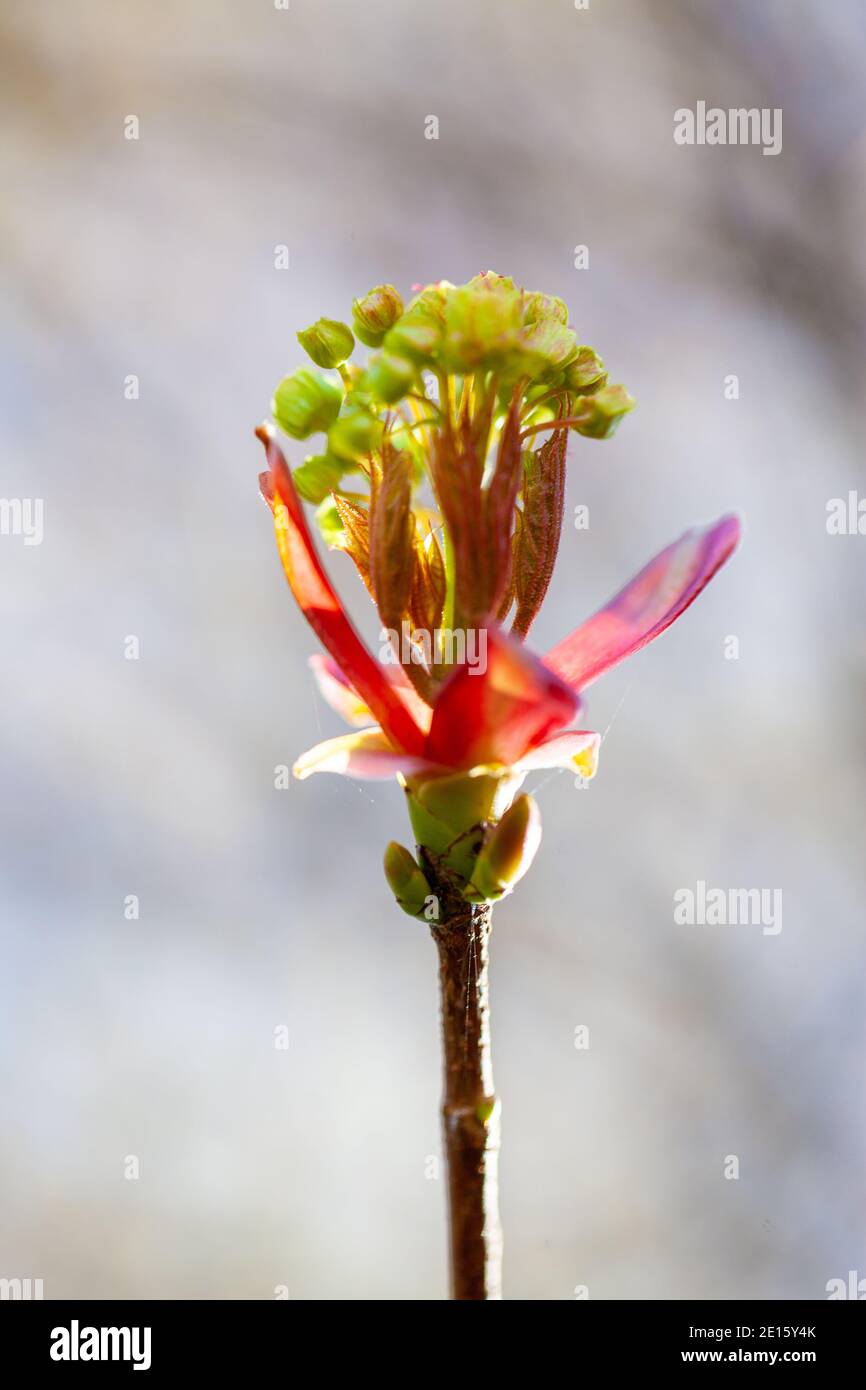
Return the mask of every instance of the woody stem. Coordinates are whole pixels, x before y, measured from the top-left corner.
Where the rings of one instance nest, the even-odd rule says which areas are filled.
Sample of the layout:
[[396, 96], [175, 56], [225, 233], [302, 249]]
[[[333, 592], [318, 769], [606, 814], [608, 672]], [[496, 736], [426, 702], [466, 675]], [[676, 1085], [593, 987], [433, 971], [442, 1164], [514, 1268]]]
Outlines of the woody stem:
[[443, 1125], [448, 1175], [451, 1281], [451, 1297], [456, 1300], [501, 1300], [502, 1239], [498, 1207], [499, 1105], [494, 1092], [491, 1054], [488, 979], [488, 949], [493, 910], [489, 904], [474, 906], [446, 892], [439, 898], [444, 910], [432, 933], [438, 949], [444, 1070]]

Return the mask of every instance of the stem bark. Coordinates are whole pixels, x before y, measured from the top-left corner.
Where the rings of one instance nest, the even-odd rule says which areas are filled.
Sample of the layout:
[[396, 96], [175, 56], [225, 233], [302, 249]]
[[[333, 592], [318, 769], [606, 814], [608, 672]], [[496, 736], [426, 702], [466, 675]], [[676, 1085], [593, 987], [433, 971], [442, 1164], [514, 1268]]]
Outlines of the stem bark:
[[431, 928], [438, 949], [444, 1070], [443, 1127], [448, 1173], [451, 1293], [454, 1300], [501, 1300], [502, 1239], [498, 1203], [498, 1162], [500, 1139], [500, 1106], [494, 1090], [491, 1053], [489, 999], [488, 952], [493, 910], [489, 904], [471, 905], [443, 885], [440, 901], [441, 920]]

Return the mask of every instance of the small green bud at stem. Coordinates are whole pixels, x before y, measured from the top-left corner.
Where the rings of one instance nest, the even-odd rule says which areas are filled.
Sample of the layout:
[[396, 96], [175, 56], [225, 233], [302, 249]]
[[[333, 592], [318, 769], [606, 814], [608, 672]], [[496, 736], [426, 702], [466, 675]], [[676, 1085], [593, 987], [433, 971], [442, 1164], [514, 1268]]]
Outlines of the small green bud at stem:
[[522, 794], [517, 798], [498, 824], [479, 853], [473, 873], [471, 887], [483, 898], [493, 900], [509, 892], [529, 869], [541, 840], [541, 819], [537, 805], [530, 795]]
[[399, 906], [407, 913], [414, 917], [423, 913], [426, 903], [432, 892], [429, 883], [408, 849], [393, 841], [387, 846], [384, 857], [384, 869], [386, 878]]

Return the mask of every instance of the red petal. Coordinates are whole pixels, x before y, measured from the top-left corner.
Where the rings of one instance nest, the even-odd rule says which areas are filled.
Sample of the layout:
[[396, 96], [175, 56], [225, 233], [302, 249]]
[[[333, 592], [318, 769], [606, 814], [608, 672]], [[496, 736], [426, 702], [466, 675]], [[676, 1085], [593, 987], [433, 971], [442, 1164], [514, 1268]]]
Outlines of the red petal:
[[427, 708], [409, 685], [399, 685], [370, 654], [345, 613], [317, 555], [289, 469], [278, 446], [264, 428], [256, 432], [266, 449], [273, 491], [271, 499], [267, 486], [262, 487], [263, 495], [274, 506], [276, 535], [284, 570], [295, 597], [313, 629], [393, 743], [411, 753], [421, 753], [424, 743]]
[[601, 610], [552, 649], [544, 658], [545, 664], [577, 690], [585, 687], [607, 670], [660, 635], [695, 599], [735, 549], [741, 535], [737, 516], [727, 515], [705, 530], [690, 530], [660, 553]]
[[[579, 703], [574, 692], [542, 664], [527, 648], [495, 627], [486, 631], [486, 668], [482, 671], [482, 663], [461, 666], [447, 680], [436, 700], [425, 752], [429, 759], [458, 769], [488, 764], [512, 765], [532, 747], [573, 720]], [[479, 641], [479, 658], [484, 653]]]

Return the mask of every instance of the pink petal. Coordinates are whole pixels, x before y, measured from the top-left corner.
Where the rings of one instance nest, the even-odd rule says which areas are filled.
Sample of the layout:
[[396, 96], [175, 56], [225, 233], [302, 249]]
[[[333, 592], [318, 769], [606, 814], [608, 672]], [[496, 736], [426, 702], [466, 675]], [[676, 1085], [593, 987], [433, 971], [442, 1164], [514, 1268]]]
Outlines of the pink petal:
[[319, 692], [328, 705], [348, 723], [356, 727], [369, 726], [373, 720], [373, 716], [369, 708], [361, 699], [334, 660], [326, 655], [317, 652], [308, 658], [308, 664], [313, 672]]
[[325, 741], [310, 749], [297, 760], [293, 768], [294, 775], [302, 780], [318, 772], [332, 772], [364, 780], [386, 780], [400, 773], [409, 776], [423, 773], [434, 775], [443, 771], [422, 758], [414, 757], [396, 750], [377, 726]]
[[556, 676], [521, 643], [505, 634], [499, 627], [487, 628], [486, 667], [462, 665], [449, 677], [437, 696], [424, 753], [433, 761], [459, 769], [498, 764], [509, 766], [518, 761], [529, 749], [574, 719], [578, 701], [574, 692]]
[[704, 530], [690, 530], [660, 553], [601, 610], [552, 649], [544, 658], [546, 665], [575, 689], [582, 689], [607, 670], [660, 635], [696, 598], [737, 546], [740, 536], [739, 519], [729, 514]]
[[535, 770], [564, 767], [578, 773], [588, 780], [595, 775], [601, 739], [598, 733], [587, 731], [565, 731], [546, 740], [533, 749], [515, 765], [514, 771], [523, 773]]

